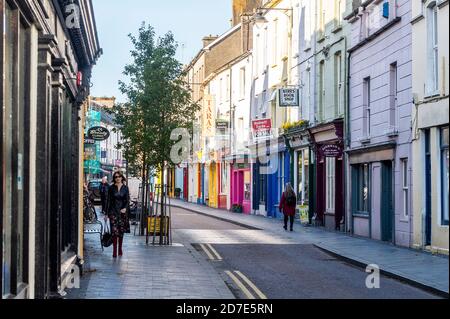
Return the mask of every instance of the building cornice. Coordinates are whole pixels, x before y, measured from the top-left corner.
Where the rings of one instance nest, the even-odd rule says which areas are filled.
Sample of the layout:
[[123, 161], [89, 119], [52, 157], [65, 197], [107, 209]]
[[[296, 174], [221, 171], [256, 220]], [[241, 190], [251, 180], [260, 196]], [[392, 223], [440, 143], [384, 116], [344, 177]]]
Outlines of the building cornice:
[[348, 52], [351, 53], [355, 51], [372, 41], [387, 30], [395, 25], [400, 22], [402, 18], [398, 17], [391, 21], [368, 37], [349, 49]]

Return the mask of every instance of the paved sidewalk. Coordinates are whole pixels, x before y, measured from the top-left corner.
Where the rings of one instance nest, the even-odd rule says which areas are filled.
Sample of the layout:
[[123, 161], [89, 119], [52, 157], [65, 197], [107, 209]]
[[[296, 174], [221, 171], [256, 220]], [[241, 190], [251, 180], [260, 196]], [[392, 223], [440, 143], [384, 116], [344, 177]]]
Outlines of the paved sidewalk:
[[377, 264], [383, 273], [414, 285], [448, 297], [449, 289], [449, 258], [445, 256], [436, 256], [428, 253], [395, 246], [369, 239], [353, 237], [346, 234], [331, 232], [319, 228], [302, 226], [299, 231], [292, 233], [285, 232], [282, 228], [281, 221], [276, 219], [261, 216], [237, 214], [222, 210], [215, 209], [178, 200], [171, 200], [172, 206], [181, 207], [188, 210], [220, 219], [267, 231], [286, 239], [286, 242], [312, 244], [324, 250], [348, 261], [364, 267], [371, 264]]
[[213, 299], [236, 299], [215, 269], [189, 243], [175, 244], [171, 247], [149, 246], [145, 245], [145, 237], [126, 236], [124, 243], [124, 258], [112, 259], [112, 248], [107, 248], [102, 252], [98, 236], [94, 235], [85, 237], [85, 249], [86, 263], [84, 267], [84, 274], [81, 279], [81, 289], [67, 290], [67, 299], [192, 299], [196, 300]]

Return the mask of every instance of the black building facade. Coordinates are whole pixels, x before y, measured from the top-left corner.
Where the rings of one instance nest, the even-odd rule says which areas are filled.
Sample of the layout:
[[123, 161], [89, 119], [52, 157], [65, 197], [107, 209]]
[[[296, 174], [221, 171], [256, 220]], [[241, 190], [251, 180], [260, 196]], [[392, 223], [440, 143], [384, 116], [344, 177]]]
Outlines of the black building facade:
[[80, 203], [79, 199], [82, 167], [80, 161], [80, 108], [89, 94], [91, 70], [101, 53], [91, 0], [0, 0], [0, 27], [3, 37], [0, 43], [0, 97], [3, 107], [0, 111], [0, 124], [2, 131], [0, 146], [2, 192], [0, 196], [0, 228], [2, 232], [0, 263], [2, 267], [0, 282], [1, 298], [60, 298], [66, 283], [67, 275], [80, 260]]

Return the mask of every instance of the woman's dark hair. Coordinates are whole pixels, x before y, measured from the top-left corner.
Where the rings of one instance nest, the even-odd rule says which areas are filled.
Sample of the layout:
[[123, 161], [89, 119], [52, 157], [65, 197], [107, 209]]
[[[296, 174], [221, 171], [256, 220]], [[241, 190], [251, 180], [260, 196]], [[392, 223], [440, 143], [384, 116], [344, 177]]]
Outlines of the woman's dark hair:
[[120, 176], [122, 179], [122, 183], [126, 183], [127, 181], [122, 171], [116, 171], [113, 175], [113, 184], [116, 184], [116, 176]]

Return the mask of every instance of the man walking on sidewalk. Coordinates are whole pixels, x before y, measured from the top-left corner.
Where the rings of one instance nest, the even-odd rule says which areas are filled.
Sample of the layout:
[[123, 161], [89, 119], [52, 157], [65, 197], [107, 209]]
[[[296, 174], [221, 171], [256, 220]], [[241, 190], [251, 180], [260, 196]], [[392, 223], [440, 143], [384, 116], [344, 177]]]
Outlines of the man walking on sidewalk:
[[286, 186], [285, 191], [282, 195], [279, 208], [280, 210], [284, 215], [284, 228], [287, 232], [288, 221], [290, 220], [290, 229], [291, 233], [293, 230], [297, 201], [297, 197], [290, 183], [287, 183]]

